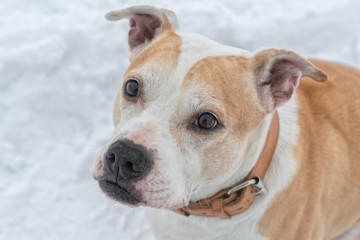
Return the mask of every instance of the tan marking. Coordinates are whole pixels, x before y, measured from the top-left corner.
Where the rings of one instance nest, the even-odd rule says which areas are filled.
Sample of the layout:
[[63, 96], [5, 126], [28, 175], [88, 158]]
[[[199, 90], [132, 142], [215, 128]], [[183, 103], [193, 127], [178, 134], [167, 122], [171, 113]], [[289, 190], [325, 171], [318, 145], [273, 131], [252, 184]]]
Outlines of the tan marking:
[[181, 50], [181, 38], [175, 32], [171, 31], [165, 31], [151, 42], [150, 42], [148, 46], [141, 51], [139, 55], [136, 56], [124, 75], [126, 77], [132, 70], [140, 68], [145, 64], [150, 63], [154, 65], [165, 64], [166, 66], [170, 66], [174, 67], [177, 66], [178, 60]]
[[330, 80], [324, 83], [316, 83], [311, 79], [303, 78], [297, 92], [299, 107], [299, 117], [300, 133], [298, 137], [298, 143], [293, 150], [298, 166], [298, 170], [291, 183], [288, 187], [275, 197], [258, 225], [260, 233], [272, 239], [292, 239], [296, 240], [311, 239], [332, 239], [344, 232], [360, 220], [360, 134], [360, 72], [354, 68], [339, 64], [316, 60], [311, 60], [312, 63], [326, 72]]
[[[175, 108], [179, 110], [174, 114], [170, 120], [170, 131], [181, 150], [184, 152], [190, 147], [196, 148], [199, 159], [205, 159], [202, 163], [203, 167], [201, 178], [208, 179], [221, 178], [234, 169], [234, 165], [240, 163], [233, 160], [238, 156], [236, 151], [231, 151], [231, 149], [237, 149], [240, 144], [247, 145], [246, 136], [250, 134], [256, 127], [260, 125], [265, 114], [261, 109], [256, 93], [255, 83], [249, 81], [247, 70], [248, 59], [240, 56], [217, 56], [215, 57], [208, 57], [201, 60], [194, 65], [185, 76], [182, 88], [180, 99], [185, 99]], [[179, 125], [185, 123], [190, 123], [195, 114], [199, 114], [202, 112], [195, 112], [186, 104], [193, 99], [197, 94], [207, 107], [198, 111], [210, 111], [217, 115], [220, 121], [226, 128], [207, 133], [196, 132], [188, 127]], [[184, 132], [192, 135], [191, 139], [194, 143], [184, 142]], [[184, 120], [184, 116], [188, 115], [191, 113], [187, 120]]]
[[187, 92], [191, 88], [195, 88], [199, 86], [206, 91], [210, 92], [213, 98], [220, 103], [221, 107], [223, 107], [223, 116], [218, 116], [223, 120], [226, 127], [233, 130], [235, 135], [242, 136], [259, 125], [265, 114], [260, 110], [260, 106], [256, 95], [255, 83], [249, 82], [248, 71], [246, 71], [248, 62], [248, 58], [237, 56], [217, 56], [215, 57], [208, 57], [195, 64], [185, 77], [183, 85], [183, 92]]
[[[172, 71], [176, 68], [181, 51], [181, 38], [174, 32], [170, 30], [173, 29], [168, 26], [164, 26], [164, 28], [169, 30], [161, 34], [155, 39], [133, 59], [132, 63], [126, 71], [124, 75], [123, 79], [127, 79], [133, 77], [137, 77], [137, 75], [132, 72], [143, 67], [147, 64], [150, 64], [155, 67], [162, 68], [166, 72], [163, 74], [169, 76], [171, 71]], [[120, 105], [121, 101], [127, 101], [123, 99], [123, 86], [122, 84], [116, 95], [113, 107], [113, 117], [115, 126], [119, 122], [121, 115], [121, 107]], [[161, 79], [160, 75], [158, 81], [167, 80], [165, 79]]]

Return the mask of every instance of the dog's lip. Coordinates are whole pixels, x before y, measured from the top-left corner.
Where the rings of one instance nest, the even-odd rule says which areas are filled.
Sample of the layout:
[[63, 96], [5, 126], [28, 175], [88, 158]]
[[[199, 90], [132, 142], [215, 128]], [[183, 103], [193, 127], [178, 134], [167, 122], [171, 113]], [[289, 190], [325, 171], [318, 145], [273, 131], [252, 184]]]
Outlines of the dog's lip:
[[139, 204], [140, 202], [141, 204], [141, 200], [139, 199], [125, 187], [111, 181], [105, 180], [99, 180], [99, 185], [103, 192], [112, 199], [119, 202], [129, 204], [134, 206]]

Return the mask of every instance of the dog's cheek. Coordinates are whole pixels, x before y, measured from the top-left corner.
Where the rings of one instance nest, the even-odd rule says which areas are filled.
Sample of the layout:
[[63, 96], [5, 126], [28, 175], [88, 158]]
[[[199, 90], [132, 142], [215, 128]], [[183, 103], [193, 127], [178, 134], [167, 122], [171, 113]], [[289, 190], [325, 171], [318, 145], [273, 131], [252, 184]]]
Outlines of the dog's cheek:
[[220, 144], [216, 144], [217, 147], [211, 148], [203, 151], [203, 155], [201, 156], [202, 162], [202, 171], [201, 177], [204, 184], [212, 183], [227, 176], [237, 168], [238, 168], [241, 163], [243, 149], [244, 149], [243, 144], [239, 139], [227, 140]]

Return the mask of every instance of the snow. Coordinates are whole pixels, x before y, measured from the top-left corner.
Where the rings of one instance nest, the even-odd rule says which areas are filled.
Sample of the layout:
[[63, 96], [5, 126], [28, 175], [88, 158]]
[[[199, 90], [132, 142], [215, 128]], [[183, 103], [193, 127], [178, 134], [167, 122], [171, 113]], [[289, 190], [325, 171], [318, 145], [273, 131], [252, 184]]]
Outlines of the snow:
[[98, 0], [86, 1], [2, 0], [0, 7], [0, 198], [0, 238], [5, 240], [34, 239], [94, 239], [149, 240], [153, 239], [143, 208], [132, 209], [110, 201], [104, 196], [91, 176], [91, 168], [96, 155], [112, 133], [112, 103], [122, 75], [128, 65], [127, 34], [128, 22], [107, 22], [103, 16], [109, 11], [140, 4], [147, 4], [170, 9], [177, 13], [180, 24], [184, 29], [202, 34], [222, 43], [254, 51], [266, 47], [284, 48], [292, 50], [306, 57], [314, 57], [346, 63], [355, 66], [360, 67], [360, 2], [356, 0], [317, 0], [289, 1], [243, 0], [239, 1], [227, 0], [172, 1], [160, 0], [133, 1]]

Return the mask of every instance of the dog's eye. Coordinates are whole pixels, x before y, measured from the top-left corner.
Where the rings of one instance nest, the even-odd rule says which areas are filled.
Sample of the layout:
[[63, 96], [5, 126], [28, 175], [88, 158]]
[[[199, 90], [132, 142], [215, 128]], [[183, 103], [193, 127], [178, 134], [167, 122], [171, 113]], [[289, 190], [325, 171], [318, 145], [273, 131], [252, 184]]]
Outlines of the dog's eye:
[[124, 90], [125, 94], [129, 97], [136, 97], [138, 94], [139, 89], [139, 85], [138, 81], [134, 79], [131, 79], [126, 82]]
[[207, 130], [211, 130], [215, 128], [218, 124], [218, 120], [216, 116], [214, 114], [207, 112], [203, 113], [197, 118], [197, 119], [195, 123], [200, 129]]

